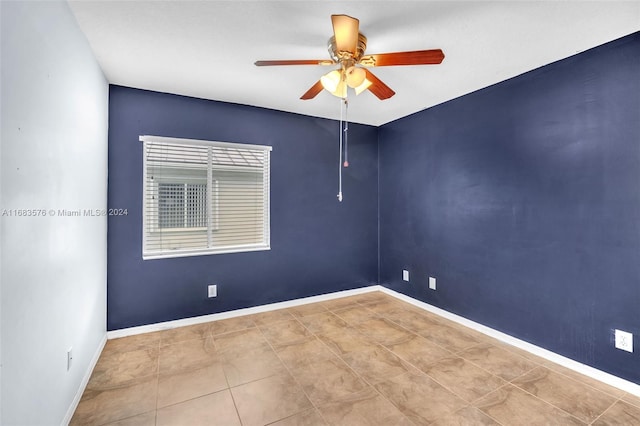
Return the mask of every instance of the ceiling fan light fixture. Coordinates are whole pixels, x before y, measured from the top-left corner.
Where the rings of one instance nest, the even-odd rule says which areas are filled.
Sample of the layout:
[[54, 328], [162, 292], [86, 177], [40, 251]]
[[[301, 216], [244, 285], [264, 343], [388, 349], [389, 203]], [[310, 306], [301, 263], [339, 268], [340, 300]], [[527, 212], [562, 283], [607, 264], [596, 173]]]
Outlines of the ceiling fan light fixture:
[[372, 84], [372, 82], [367, 79], [365, 77], [361, 84], [354, 88], [356, 95], [358, 95], [369, 88]]
[[346, 70], [346, 79], [348, 86], [354, 88], [358, 87], [363, 84], [366, 78], [366, 73], [364, 69], [352, 66]]
[[334, 70], [321, 77], [320, 81], [324, 89], [332, 93], [336, 91], [339, 85], [342, 81], [342, 77], [341, 72], [337, 70]]
[[337, 97], [345, 99], [347, 95], [347, 90], [348, 86], [344, 80], [340, 80], [335, 90], [331, 92], [331, 94]]
[[333, 34], [328, 41], [327, 47], [331, 60], [318, 59], [286, 60], [262, 60], [254, 62], [256, 66], [307, 65], [337, 65], [341, 67], [326, 74], [301, 96], [302, 101], [315, 98], [324, 89], [336, 96], [346, 99], [347, 88], [338, 86], [343, 82], [343, 86], [354, 88], [357, 95], [367, 89], [380, 100], [387, 100], [396, 94], [393, 90], [368, 70], [369, 67], [409, 65], [433, 65], [442, 63], [445, 56], [441, 49], [435, 49], [393, 52], [365, 55], [367, 44], [367, 39], [359, 30], [359, 20], [347, 15], [331, 15]]

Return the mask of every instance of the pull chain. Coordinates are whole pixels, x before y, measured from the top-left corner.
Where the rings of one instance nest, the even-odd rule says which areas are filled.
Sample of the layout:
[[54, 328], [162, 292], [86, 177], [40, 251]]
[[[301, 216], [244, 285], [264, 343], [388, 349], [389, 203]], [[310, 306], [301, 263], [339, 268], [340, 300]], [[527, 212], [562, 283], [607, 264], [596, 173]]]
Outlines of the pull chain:
[[[340, 116], [340, 128], [339, 137], [340, 151], [339, 158], [340, 156], [339, 163], [339, 191], [337, 195], [338, 201], [342, 202], [343, 198], [342, 191], [342, 166], [343, 144], [343, 135], [344, 131], [343, 129], [343, 99], [341, 99]], [[346, 98], [344, 100], [346, 103]]]
[[344, 136], [344, 161], [343, 165], [345, 168], [349, 166], [348, 157], [348, 128], [349, 124], [348, 117], [348, 103], [347, 98], [344, 99], [345, 113]]

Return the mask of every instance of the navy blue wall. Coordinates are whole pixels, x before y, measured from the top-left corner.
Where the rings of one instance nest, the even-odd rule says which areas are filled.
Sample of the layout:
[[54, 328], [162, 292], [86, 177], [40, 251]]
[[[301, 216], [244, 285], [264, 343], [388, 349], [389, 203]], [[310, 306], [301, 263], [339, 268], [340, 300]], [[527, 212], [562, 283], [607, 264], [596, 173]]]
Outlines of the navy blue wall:
[[[640, 356], [612, 348], [614, 327], [635, 333], [634, 347], [640, 348], [640, 231], [640, 32], [386, 125], [379, 129], [380, 280], [383, 285], [615, 375], [640, 384]], [[428, 274], [437, 278], [437, 291], [428, 290]], [[411, 284], [401, 281], [403, 267], [411, 271]]]
[[[120, 87], [111, 85], [109, 117], [109, 177], [108, 204], [110, 208], [127, 208], [128, 216], [108, 217], [108, 326], [110, 330], [225, 311], [359, 287], [377, 283], [377, 131], [375, 127], [351, 124], [349, 128], [349, 150], [350, 166], [344, 173], [344, 202], [337, 202], [339, 125], [334, 121], [263, 109]], [[142, 261], [142, 145], [137, 138], [143, 134], [163, 136], [271, 145], [271, 251], [227, 254]], [[207, 299], [207, 284], [218, 283], [218, 298]]]

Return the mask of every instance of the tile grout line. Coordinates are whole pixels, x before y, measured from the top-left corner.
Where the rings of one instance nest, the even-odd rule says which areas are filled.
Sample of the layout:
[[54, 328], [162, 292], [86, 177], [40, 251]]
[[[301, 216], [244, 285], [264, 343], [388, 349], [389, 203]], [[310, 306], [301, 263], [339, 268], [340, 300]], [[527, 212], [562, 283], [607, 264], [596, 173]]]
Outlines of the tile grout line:
[[[614, 399], [613, 403], [595, 418], [598, 418], [612, 407], [616, 403], [621, 400], [623, 395], [619, 397], [610, 394], [602, 391], [586, 384], [571, 377], [563, 374], [546, 366], [542, 364], [535, 368], [544, 368], [553, 373], [559, 374], [563, 376], [567, 379], [573, 382], [590, 388], [594, 391]], [[516, 384], [512, 383], [516, 387], [534, 396], [567, 413], [576, 418], [578, 418], [577, 416], [557, 406], [551, 402], [546, 400], [531, 393]], [[591, 424], [594, 420], [587, 424]]]
[[495, 422], [500, 426], [509, 426], [499, 421], [490, 415], [474, 405], [469, 403], [468, 402], [465, 406], [450, 413], [442, 416], [436, 419], [434, 422], [435, 423], [442, 419], [446, 418], [448, 416], [456, 413], [466, 408], [476, 409], [477, 410], [482, 414], [486, 416]]
[[[498, 377], [505, 384], [472, 401], [468, 400], [421, 369], [420, 368], [385, 346], [385, 348], [396, 356], [409, 364], [417, 370], [421, 374], [437, 384], [465, 403], [467, 407], [471, 407], [477, 409], [500, 425], [503, 425], [491, 416], [474, 406], [473, 402], [477, 401], [508, 383], [507, 381], [481, 367], [477, 366], [492, 376]], [[394, 319], [386, 316], [384, 312], [378, 314], [381, 315], [390, 322], [409, 332], [415, 337], [421, 338], [449, 353], [448, 357], [456, 357], [468, 361], [470, 361], [458, 354], [483, 343], [480, 342], [469, 347], [456, 352], [452, 351], [448, 348], [443, 346], [429, 338], [421, 335], [414, 330]], [[445, 327], [449, 325], [439, 319], [433, 319]], [[429, 365], [437, 364], [441, 360], [437, 360], [430, 363]], [[449, 415], [459, 411], [465, 407], [463, 407], [448, 414]], [[421, 313], [416, 313], [417, 315], [421, 315]], [[446, 415], [441, 417], [443, 418], [447, 416]]]
[[[551, 364], [545, 364], [521, 355], [515, 349], [522, 350], [511, 345], [505, 344], [502, 342], [505, 346], [504, 347], [494, 346], [500, 349], [503, 349], [511, 353], [521, 357], [535, 364], [539, 367], [545, 368], [553, 372], [591, 389], [609, 396], [615, 399], [621, 398], [628, 393], [621, 389], [617, 388], [573, 370], [568, 369], [568, 368], [548, 360], [544, 360]], [[584, 381], [573, 377], [558, 370], [553, 367], [558, 367], [569, 370], [578, 375], [586, 377], [605, 386], [611, 387], [622, 393], [622, 395], [618, 396], [610, 392], [599, 389]]]
[[238, 420], [241, 426], [243, 423], [232, 391], [226, 371], [224, 367], [224, 363], [226, 360], [224, 354], [219, 351], [218, 345], [213, 333], [213, 328], [210, 324], [209, 331], [216, 351], [222, 359], [222, 363], [221, 368], [227, 384], [227, 388], [226, 389], [231, 397]]
[[[381, 346], [399, 358], [415, 368], [422, 374], [426, 376], [463, 401], [467, 401], [443, 385], [421, 370], [412, 363], [407, 361], [373, 339], [363, 334], [368, 340], [373, 340], [377, 344]], [[384, 313], [377, 312], [370, 309], [364, 304], [357, 302], [360, 306], [360, 307], [374, 312], [379, 319], [381, 317], [398, 326], [414, 336], [423, 337], [384, 315]], [[352, 371], [362, 380], [366, 383], [379, 395], [399, 410], [401, 409], [388, 398], [384, 395], [374, 386], [356, 372], [345, 362]], [[401, 412], [403, 416], [413, 424], [414, 423]], [[451, 353], [448, 349], [442, 348], [444, 349]], [[338, 355], [342, 360], [342, 355]]]
[[[384, 312], [376, 314], [383, 316], [385, 319], [409, 332], [414, 336], [420, 337], [425, 339], [448, 352], [454, 357], [457, 357], [471, 363], [475, 366], [481, 369], [492, 376], [498, 377], [504, 383], [497, 388], [479, 397], [472, 401], [471, 402], [440, 382], [433, 377], [399, 355], [382, 345], [386, 349], [396, 356], [409, 364], [418, 370], [423, 375], [427, 377], [454, 395], [469, 406], [476, 408], [473, 404], [475, 402], [503, 387], [510, 383], [509, 381], [505, 380], [481, 367], [461, 356], [458, 354], [483, 343], [481, 342], [456, 352], [454, 352], [423, 336], [410, 329], [397, 321], [390, 318], [386, 317]], [[480, 409], [481, 412], [500, 424], [497, 420]], [[435, 361], [430, 364], [435, 364], [440, 361]], [[445, 322], [441, 322], [443, 325], [448, 326]], [[389, 401], [394, 405], [393, 402]]]
[[[320, 416], [327, 425], [328, 423], [316, 405], [309, 396], [302, 385], [298, 380], [292, 373], [288, 366], [284, 362], [269, 340], [268, 340], [259, 326], [258, 329], [265, 340], [284, 367], [289, 375], [295, 382], [298, 385], [313, 408]], [[306, 328], [306, 326], [293, 315], [291, 315], [304, 329], [311, 333], [311, 331]], [[305, 411], [303, 410], [288, 416], [270, 423], [272, 423], [294, 416]], [[316, 337], [314, 333], [311, 334]], [[273, 323], [277, 323], [277, 321]]]
[[[421, 335], [410, 329], [405, 325], [391, 318], [385, 316], [386, 319], [390, 322], [400, 327], [414, 335], [423, 338], [427, 340], [431, 343], [445, 350], [453, 355], [456, 355], [456, 353], [427, 337]], [[445, 325], [447, 324], [442, 324]]]
[[[344, 360], [342, 355], [337, 353], [322, 340], [318, 335], [307, 328], [308, 331], [318, 340], [344, 364], [355, 376], [385, 400], [398, 409], [401, 415], [405, 418], [412, 424], [414, 424], [395, 404], [384, 395], [380, 393], [378, 389], [363, 377], [356, 371]], [[329, 309], [331, 313], [341, 319], [351, 328], [353, 327], [350, 322], [342, 318], [333, 310]], [[368, 309], [362, 304], [358, 302], [353, 302], [361, 308]], [[361, 391], [349, 393], [348, 397]], [[318, 408], [317, 410], [326, 422], [326, 420]], [[385, 350], [384, 346], [376, 342], [377, 345], [383, 347]], [[368, 339], [371, 340], [368, 336], [362, 335]]]
[[[444, 348], [453, 354], [454, 356], [462, 359], [481, 369], [491, 375], [496, 377], [505, 382], [503, 385], [468, 403], [471, 404], [503, 387], [507, 384], [511, 384], [519, 389], [528, 393], [538, 399], [560, 410], [577, 419], [579, 418], [554, 404], [528, 392], [520, 387], [512, 383], [513, 381], [522, 376], [539, 367], [546, 368], [551, 371], [558, 373], [575, 382], [589, 387], [597, 392], [616, 398], [616, 397], [608, 393], [595, 388], [589, 385], [554, 370], [544, 365], [528, 359], [526, 359], [536, 365], [536, 366], [511, 380], [506, 380], [496, 375], [470, 360], [461, 355], [462, 353], [474, 347], [479, 346], [482, 342], [479, 343], [468, 348], [463, 349], [457, 352], [452, 352], [448, 349]], [[424, 338], [437, 345], [437, 343], [426, 337], [420, 335], [414, 331], [401, 324], [396, 321], [389, 319], [393, 323], [415, 334]], [[443, 384], [437, 381], [436, 379], [419, 369], [418, 369], [436, 382], [466, 402], [467, 400]], [[518, 356], [522, 356], [515, 352], [509, 351], [509, 352]], [[494, 347], [500, 349], [500, 348], [490, 343], [489, 344]], [[448, 326], [446, 322], [442, 322], [443, 325]], [[618, 401], [614, 401], [612, 406]], [[610, 407], [605, 410], [606, 412]]]
[[544, 399], [536, 395], [517, 385], [512, 383], [507, 383], [507, 385], [510, 385], [523, 392], [542, 402], [547, 405], [559, 410], [573, 418], [581, 422], [581, 423], [588, 424], [588, 423], [582, 420], [575, 415], [557, 406], [551, 402]]
[[[613, 394], [603, 390], [601, 390], [587, 383], [572, 377], [562, 372], [555, 369], [544, 364], [540, 364], [540, 366], [544, 367], [553, 372], [563, 376], [575, 382], [579, 383], [592, 389], [596, 391], [604, 394], [609, 396], [613, 398], [621, 398], [628, 393], [621, 389], [615, 388], [623, 394], [621, 396], [613, 395]], [[573, 372], [581, 376], [585, 376], [582, 374], [577, 372]], [[604, 385], [611, 386], [603, 382], [598, 382]], [[596, 379], [590, 378], [588, 379], [596, 381]], [[554, 364], [555, 367], [560, 365]], [[559, 366], [565, 368], [565, 367]]]
[[[626, 392], [619, 398], [621, 398], [621, 402], [628, 404], [633, 407], [640, 409], [640, 398], [637, 397], [627, 392]], [[627, 400], [623, 399], [626, 397], [631, 399], [636, 398], [638, 402], [632, 402], [631, 400]]]
[[[462, 353], [474, 347], [466, 349], [455, 354], [457, 357], [461, 358], [467, 362], [495, 377], [496, 377], [503, 381], [507, 383], [511, 383], [515, 380], [527, 374], [537, 368], [543, 366], [532, 362], [535, 366], [522, 373], [510, 380], [505, 379], [498, 375], [490, 371], [482, 366], [467, 358], [462, 355]], [[492, 344], [490, 344], [493, 348], [501, 349]]]
[[[509, 382], [497, 376], [481, 367], [476, 366], [491, 375], [497, 377], [505, 383], [497, 388], [476, 399], [477, 400], [470, 401], [460, 395], [452, 389], [439, 381], [418, 367], [391, 351], [395, 355], [399, 357], [411, 365], [427, 377], [466, 403], [472, 405], [473, 402], [478, 400], [500, 388]], [[463, 359], [465, 361], [469, 361], [459, 355], [459, 353], [468, 349], [464, 349], [458, 352], [453, 352], [449, 349], [442, 346], [430, 339], [419, 334], [394, 320], [386, 318], [391, 322], [406, 330], [415, 336], [423, 338], [433, 344], [449, 352], [451, 358], [455, 357]], [[429, 364], [434, 365], [442, 360], [436, 360]], [[474, 345], [469, 348], [473, 347], [478, 345]]]
[[506, 426], [501, 422], [496, 419], [487, 412], [485, 411], [481, 408], [476, 405], [477, 402], [491, 394], [496, 392], [506, 387], [512, 383], [507, 382], [506, 383], [496, 389], [477, 399], [468, 405], [475, 408], [495, 421], [501, 425]]
[[[411, 424], [416, 424], [408, 418], [400, 409], [400, 407], [383, 394], [372, 384], [359, 374], [347, 363], [343, 360], [341, 355], [337, 354], [357, 376], [367, 384], [381, 397], [399, 410], [400, 412]], [[422, 374], [433, 380], [432, 378], [413, 364], [398, 355], [379, 342], [361, 333], [357, 330], [355, 331], [361, 334], [369, 340], [373, 340], [377, 345], [388, 351], [401, 360], [412, 366]], [[385, 316], [384, 313], [376, 312], [366, 306], [368, 305], [357, 302], [360, 306], [362, 308], [366, 309], [374, 313], [376, 318], [383, 318], [400, 327], [414, 336], [420, 336], [404, 327], [403, 325], [399, 324]], [[452, 392], [447, 388], [443, 386], [443, 388], [449, 391], [454, 395], [458, 397], [458, 395]], [[410, 373], [408, 370], [407, 372], [399, 374], [395, 377], [405, 374]]]
[[[585, 423], [585, 422], [581, 420], [576, 416], [559, 407], [548, 401], [510, 382], [506, 382], [505, 384], [494, 391], [490, 392], [489, 394], [506, 387], [509, 386], [515, 387], [516, 389], [521, 391], [533, 397], [538, 400], [543, 402], [547, 405], [549, 405], [563, 412], [576, 419], [580, 420], [580, 422]], [[474, 403], [485, 397], [484, 396], [474, 401]]]
[[[156, 402], [153, 409], [146, 411], [115, 419], [105, 422], [98, 424], [98, 426], [107, 426], [114, 423], [133, 418], [134, 417], [152, 412], [154, 412], [154, 425], [157, 421], [157, 413], [158, 383], [158, 379], [160, 356], [159, 346], [158, 345], [157, 366], [156, 373], [145, 376], [138, 377], [132, 380], [133, 383], [130, 385], [135, 385], [135, 380], [142, 380], [152, 378], [155, 374], [156, 380]], [[131, 352], [139, 350], [146, 350], [153, 349], [153, 345], [143, 345], [143, 347], [127, 350], [116, 352], [121, 353]], [[104, 349], [100, 356], [101, 358], [104, 351]]]
[[[211, 395], [227, 390], [231, 395], [238, 418], [241, 422], [233, 396], [226, 373], [222, 365], [221, 368], [227, 384], [226, 388], [204, 394], [199, 395], [180, 401], [158, 408], [157, 405], [159, 391], [156, 396], [156, 425], [157, 423], [157, 415], [158, 411], [165, 408], [175, 406], [190, 401], [196, 400], [196, 399]], [[185, 339], [177, 342], [169, 343], [163, 346], [160, 343], [160, 350], [173, 346], [183, 345], [187, 342], [195, 341], [196, 340], [204, 342], [209, 338], [211, 338], [213, 342], [216, 355], [223, 357], [223, 355], [219, 351], [211, 330], [208, 326], [207, 336], [197, 338]], [[186, 370], [179, 370], [177, 371], [170, 374], [179, 374]], [[158, 367], [158, 384], [160, 379], [160, 372]], [[206, 366], [210, 366], [212, 365], [207, 363]], [[190, 325], [184, 327], [192, 327]], [[207, 324], [206, 322], [201, 324]], [[161, 334], [164, 331], [160, 331]]]
[[[340, 354], [336, 354], [358, 378], [368, 385], [371, 389], [386, 401], [396, 408], [405, 419], [410, 423], [415, 425], [416, 424], [403, 413], [397, 405], [383, 394], [372, 384], [363, 377], [348, 364], [343, 358]], [[362, 308], [369, 310], [371, 310], [361, 303], [355, 302]], [[386, 350], [389, 350], [378, 342], [375, 343]], [[369, 340], [374, 340], [363, 334]], [[348, 321], [344, 320], [351, 326]], [[355, 392], [349, 395], [357, 393]], [[377, 314], [374, 310], [373, 312]], [[388, 351], [392, 353], [394, 352]], [[335, 316], [336, 315], [334, 311]]]
[[[509, 381], [505, 380], [501, 378], [506, 383], [501, 386], [479, 398], [473, 401], [472, 403], [476, 402], [490, 394], [495, 392], [498, 390], [510, 385], [518, 389], [551, 406], [560, 410], [574, 418], [578, 419], [582, 422], [577, 416], [557, 406], [551, 402], [536, 395], [519, 386], [512, 382], [519, 378], [524, 376], [537, 368], [545, 368], [552, 371], [545, 366], [532, 361], [534, 364], [538, 364], [534, 368], [530, 369]], [[481, 369], [483, 367], [477, 366]], [[570, 377], [566, 376], [567, 378], [571, 379]], [[466, 361], [473, 362], [468, 360]], [[572, 379], [573, 381], [577, 381]]]
[[610, 410], [612, 409], [614, 405], [615, 405], [619, 402], [625, 402], [621, 399], [623, 398], [621, 397], [616, 400], [599, 415], [590, 422], [589, 425], [591, 425], [593, 424], [599, 419], [603, 416]]
[[[322, 340], [317, 334], [312, 332], [315, 338], [321, 342], [325, 347], [340, 359], [355, 376], [385, 400], [398, 409], [398, 410], [402, 415], [405, 418], [412, 424], [414, 424], [397, 406], [384, 395], [380, 393], [376, 387], [370, 383], [356, 371], [344, 360], [342, 355], [337, 353]], [[341, 317], [333, 310], [329, 309], [332, 314], [333, 314], [342, 320], [351, 328], [353, 328], [349, 321]], [[358, 302], [354, 302], [360, 308], [370, 310], [365, 306]], [[358, 392], [353, 392], [346, 396], [349, 396], [353, 395], [361, 391], [356, 391]], [[364, 335], [362, 336], [368, 338], [366, 339], [371, 339]], [[383, 347], [385, 346], [379, 345]]]
[[[146, 376], [141, 376], [131, 380], [133, 382], [128, 386], [133, 386], [138, 379], [142, 381], [147, 380], [155, 376], [156, 384], [156, 404], [154, 404], [154, 409], [142, 412], [137, 413], [127, 416], [111, 420], [103, 423], [99, 423], [99, 426], [107, 426], [113, 423], [128, 419], [154, 411], [155, 416], [154, 419], [154, 424], [156, 423], [157, 413], [158, 384], [159, 366], [160, 358], [159, 341], [157, 351], [158, 354], [156, 364], [157, 362], [157, 368], [155, 374], [150, 374]], [[143, 345], [145, 347], [140, 347], [130, 350], [122, 351], [117, 352], [119, 353], [123, 353], [136, 351], [141, 350], [145, 350], [153, 349], [153, 346]]]

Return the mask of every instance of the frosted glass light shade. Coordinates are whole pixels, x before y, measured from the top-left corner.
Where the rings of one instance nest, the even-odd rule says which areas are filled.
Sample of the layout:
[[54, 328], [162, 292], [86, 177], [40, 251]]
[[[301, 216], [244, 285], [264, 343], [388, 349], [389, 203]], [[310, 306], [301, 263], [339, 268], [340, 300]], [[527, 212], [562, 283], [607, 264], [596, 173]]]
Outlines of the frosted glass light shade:
[[330, 92], [335, 96], [342, 98], [345, 98], [347, 95], [347, 87], [348, 87], [345, 81], [341, 80], [334, 91]]
[[334, 70], [321, 77], [320, 81], [324, 89], [332, 93], [337, 89], [339, 84], [342, 80], [340, 71]]
[[346, 70], [346, 80], [349, 87], [355, 88], [361, 85], [365, 81], [366, 77], [366, 73], [364, 69], [353, 66]]
[[354, 88], [356, 95], [358, 95], [371, 86], [372, 82], [365, 78], [362, 83], [358, 86]]

